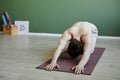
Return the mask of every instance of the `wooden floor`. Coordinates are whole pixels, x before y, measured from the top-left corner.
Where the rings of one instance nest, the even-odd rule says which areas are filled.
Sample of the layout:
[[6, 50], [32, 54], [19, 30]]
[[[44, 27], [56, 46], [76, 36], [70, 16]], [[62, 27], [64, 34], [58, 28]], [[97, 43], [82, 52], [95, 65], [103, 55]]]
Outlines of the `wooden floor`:
[[102, 47], [106, 48], [106, 49], [97, 65], [96, 66], [92, 74], [93, 75], [76, 75], [72, 73], [59, 72], [53, 71], [51, 72], [43, 70], [35, 69], [35, 67], [47, 60], [51, 58], [57, 45], [59, 38], [60, 37], [54, 37], [36, 36], [27, 36], [6, 36], [1, 34], [0, 37], [0, 80], [120, 80], [120, 40], [101, 39], [98, 39], [96, 47]]

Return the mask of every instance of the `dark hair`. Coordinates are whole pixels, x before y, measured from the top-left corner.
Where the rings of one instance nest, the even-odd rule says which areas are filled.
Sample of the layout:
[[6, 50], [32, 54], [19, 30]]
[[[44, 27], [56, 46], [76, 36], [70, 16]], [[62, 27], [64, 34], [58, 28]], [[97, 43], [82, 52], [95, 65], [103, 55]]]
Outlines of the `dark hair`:
[[83, 54], [83, 46], [82, 42], [79, 41], [75, 39], [73, 41], [72, 39], [68, 46], [68, 50], [67, 48], [68, 53], [72, 58], [76, 58], [77, 57], [81, 54]]

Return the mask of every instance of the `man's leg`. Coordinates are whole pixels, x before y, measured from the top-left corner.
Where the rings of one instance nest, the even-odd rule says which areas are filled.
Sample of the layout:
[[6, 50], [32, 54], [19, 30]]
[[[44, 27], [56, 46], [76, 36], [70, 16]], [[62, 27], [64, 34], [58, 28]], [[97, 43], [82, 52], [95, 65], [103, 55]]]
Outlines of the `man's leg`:
[[93, 36], [92, 47], [91, 53], [93, 53], [96, 45], [96, 41], [98, 36], [98, 33], [93, 33]]

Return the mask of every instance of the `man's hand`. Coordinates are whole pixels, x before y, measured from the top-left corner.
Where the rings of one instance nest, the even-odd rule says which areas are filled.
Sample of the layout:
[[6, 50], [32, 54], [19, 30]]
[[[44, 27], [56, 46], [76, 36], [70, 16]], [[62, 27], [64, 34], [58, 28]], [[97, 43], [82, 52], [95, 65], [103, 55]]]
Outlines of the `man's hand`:
[[78, 75], [78, 74], [83, 73], [84, 73], [84, 66], [76, 65], [77, 66], [73, 66], [72, 70], [74, 70], [74, 73]]
[[51, 71], [56, 67], [57, 68], [59, 68], [59, 65], [56, 63], [52, 63], [48, 64], [45, 68], [46, 70]]

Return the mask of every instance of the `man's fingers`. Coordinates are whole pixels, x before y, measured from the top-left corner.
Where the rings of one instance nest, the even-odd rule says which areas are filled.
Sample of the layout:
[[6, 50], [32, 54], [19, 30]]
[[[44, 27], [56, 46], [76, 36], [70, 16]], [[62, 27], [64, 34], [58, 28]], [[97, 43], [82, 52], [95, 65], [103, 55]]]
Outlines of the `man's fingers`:
[[78, 75], [78, 74], [83, 73], [84, 73], [84, 66], [83, 68], [78, 66], [74, 66], [73, 65], [72, 70], [74, 70], [74, 73]]
[[76, 72], [77, 76], [79, 74], [81, 74], [81, 69], [78, 69]]
[[73, 66], [72, 69], [73, 71], [75, 68], [75, 66]]
[[48, 65], [44, 68], [47, 70], [48, 70]]
[[53, 69], [52, 65], [47, 65], [45, 68], [46, 70], [51, 71]]
[[76, 67], [75, 72], [75, 74], [78, 74], [79, 72], [79, 68]]
[[83, 73], [84, 73], [84, 68], [80, 71]]
[[54, 67], [52, 66], [50, 66], [49, 71], [53, 70]]
[[46, 66], [45, 69], [49, 71], [53, 70], [54, 67], [59, 68], [59, 65], [58, 64], [54, 65], [52, 64], [50, 64]]
[[58, 68], [60, 68], [58, 64], [57, 63], [56, 68], [60, 69]]
[[48, 66], [48, 71], [51, 71], [51, 66]]

